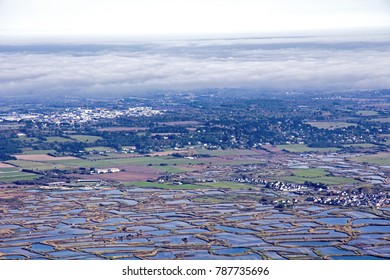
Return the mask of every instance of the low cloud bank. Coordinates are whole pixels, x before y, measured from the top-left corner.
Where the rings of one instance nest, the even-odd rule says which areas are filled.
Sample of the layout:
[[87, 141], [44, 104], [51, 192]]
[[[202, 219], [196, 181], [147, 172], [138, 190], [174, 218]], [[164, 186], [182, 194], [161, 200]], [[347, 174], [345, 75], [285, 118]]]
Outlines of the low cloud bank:
[[292, 90], [369, 89], [390, 88], [390, 40], [367, 41], [359, 40], [349, 41], [344, 38], [337, 42], [330, 42], [325, 39], [285, 39], [281, 38], [276, 40], [244, 39], [231, 40], [181, 41], [162, 42], [153, 44], [60, 45], [4, 46], [0, 47], [0, 96], [65, 94], [72, 95], [119, 95], [154, 90], [184, 90], [188, 89], [241, 87], [246, 88], [258, 88], [272, 90]]

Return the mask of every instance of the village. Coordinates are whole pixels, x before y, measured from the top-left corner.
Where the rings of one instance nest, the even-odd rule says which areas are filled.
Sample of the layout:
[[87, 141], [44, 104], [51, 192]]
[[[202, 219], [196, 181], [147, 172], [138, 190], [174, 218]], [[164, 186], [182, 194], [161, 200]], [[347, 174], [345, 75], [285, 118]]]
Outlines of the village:
[[0, 123], [5, 121], [10, 122], [29, 121], [51, 123], [59, 125], [59, 124], [68, 123], [70, 124], [79, 123], [95, 122], [102, 119], [113, 119], [121, 116], [140, 117], [144, 116], [145, 117], [162, 114], [162, 112], [158, 110], [154, 110], [150, 107], [134, 107], [123, 110], [115, 110], [104, 108], [95, 108], [91, 109], [85, 108], [79, 108], [73, 109], [67, 108], [62, 112], [54, 112], [50, 114], [42, 113], [20, 113], [14, 112], [7, 114], [0, 114]]

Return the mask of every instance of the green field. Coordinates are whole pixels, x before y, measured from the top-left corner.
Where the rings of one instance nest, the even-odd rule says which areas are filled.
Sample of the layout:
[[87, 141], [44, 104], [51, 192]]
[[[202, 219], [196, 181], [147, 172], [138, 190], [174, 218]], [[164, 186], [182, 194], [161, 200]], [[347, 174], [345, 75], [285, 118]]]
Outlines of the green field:
[[18, 171], [19, 169], [15, 167], [7, 167], [3, 168], [0, 168], [0, 174], [2, 173], [11, 172]]
[[223, 159], [216, 157], [211, 157], [209, 158], [200, 158], [196, 161], [192, 160], [192, 163], [197, 164], [201, 163], [203, 164], [207, 164], [219, 166], [223, 166], [242, 165], [246, 165], [257, 164], [259, 165], [264, 164], [265, 159], [257, 158], [240, 158], [240, 157], [232, 159]]
[[59, 143], [72, 142], [75, 140], [71, 139], [70, 139], [62, 137], [58, 137], [54, 136], [55, 137], [47, 137], [46, 140], [47, 138], [46, 142], [50, 143], [59, 142]]
[[7, 163], [17, 166], [23, 169], [32, 170], [42, 170], [61, 169], [65, 169], [68, 167], [67, 166], [61, 163], [57, 162], [38, 162], [22, 160], [12, 160], [5, 162]]
[[45, 154], [49, 154], [51, 153], [52, 154], [57, 152], [54, 150], [35, 150], [27, 149], [23, 149], [23, 153], [21, 154], [26, 155], [30, 155]]
[[369, 143], [358, 143], [360, 144], [356, 144], [342, 145], [345, 147], [355, 147], [368, 148], [377, 147], [377, 145]]
[[316, 183], [322, 183], [328, 185], [332, 185], [351, 184], [356, 183], [356, 182], [353, 178], [335, 177], [331, 176], [321, 177], [315, 178], [317, 177], [310, 178], [306, 177], [292, 176], [287, 176], [282, 178], [284, 181], [293, 183], [302, 184], [306, 181], [308, 181]]
[[378, 112], [377, 111], [369, 110], [359, 110], [355, 113], [358, 115], [363, 116], [374, 116], [378, 115]]
[[79, 158], [73, 159], [46, 161], [34, 162], [36, 161], [18, 160], [12, 160], [5, 162], [25, 169], [38, 170], [45, 170], [58, 168], [77, 167], [93, 167], [97, 168], [102, 167], [111, 167], [121, 165], [159, 165], [163, 163], [170, 165], [178, 164], [177, 165], [189, 163], [193, 161], [187, 159], [171, 157], [165, 156], [167, 157], [142, 157], [130, 158], [108, 159], [97, 160], [77, 159]]
[[[103, 155], [99, 154], [90, 154], [82, 157], [83, 159], [92, 160], [104, 160], [108, 158], [108, 155], [104, 154]], [[114, 155], [116, 155], [114, 154], [109, 156], [111, 157], [110, 158]]]
[[31, 173], [15, 171], [9, 171], [7, 172], [2, 169], [0, 169], [0, 182], [8, 183], [17, 181], [22, 180], [32, 180], [39, 177], [38, 175], [31, 174]]
[[326, 122], [321, 121], [317, 122], [307, 122], [307, 124], [308, 124], [315, 127], [323, 129], [332, 129], [343, 128], [351, 126], [356, 126], [356, 124], [355, 123], [343, 122], [331, 122], [333, 121]]
[[322, 177], [327, 175], [330, 173], [320, 168], [310, 168], [308, 169], [299, 169], [294, 172], [295, 176], [302, 177], [311, 178]]
[[28, 143], [32, 142], [31, 143], [39, 141], [39, 139], [34, 137], [20, 137], [18, 138], [17, 139], [17, 140], [25, 142], [30, 142]]
[[84, 135], [69, 135], [71, 138], [77, 141], [82, 142], [89, 143], [93, 143], [97, 141], [102, 139], [103, 138], [98, 136]]
[[254, 151], [247, 149], [243, 150], [237, 149], [215, 150], [199, 149], [195, 151], [199, 154], [207, 154], [211, 156], [236, 156], [253, 155], [257, 155], [259, 154], [255, 151]]
[[213, 182], [209, 183], [203, 183], [201, 184], [212, 188], [223, 188], [236, 189], [249, 188], [252, 186], [239, 183], [233, 182]]
[[18, 164], [29, 165], [29, 163], [36, 164], [41, 164], [60, 165], [86, 167], [93, 167], [97, 168], [102, 167], [111, 167], [121, 165], [159, 165], [163, 163], [169, 165], [185, 165], [193, 162], [194, 161], [182, 158], [177, 158], [169, 156], [162, 156], [160, 157], [139, 157], [129, 158], [107, 159], [98, 160], [76, 159], [61, 160], [51, 161], [47, 161], [38, 163], [34, 162], [26, 161], [8, 161], [11, 163], [17, 162]]
[[127, 183], [122, 184], [126, 186], [143, 187], [149, 187], [164, 189], [200, 189], [205, 187], [205, 186], [190, 184], [185, 184], [179, 185], [163, 183], [151, 182], [130, 182], [128, 183]]
[[185, 170], [183, 170], [174, 166], [166, 165], [167, 166], [163, 166], [157, 165], [159, 166], [153, 166], [153, 168], [166, 172], [174, 174], [185, 172]]
[[375, 122], [386, 123], [390, 123], [390, 117], [386, 117], [388, 118], [374, 118], [370, 119], [370, 121]]
[[318, 168], [312, 168], [310, 169], [299, 169], [295, 171], [293, 176], [287, 176], [283, 177], [283, 180], [293, 183], [302, 184], [306, 181], [317, 183], [323, 183], [327, 185], [331, 185], [352, 184], [357, 182], [352, 178], [340, 177], [330, 176], [330, 173], [322, 169]]
[[282, 150], [286, 150], [290, 152], [304, 153], [305, 152], [335, 152], [341, 150], [338, 148], [316, 148], [308, 147], [307, 145], [303, 144], [290, 144], [288, 145], [277, 145], [278, 148]]
[[390, 165], [390, 153], [383, 152], [375, 154], [357, 157], [349, 158], [353, 161], [360, 162], [366, 162], [370, 164], [383, 165]]

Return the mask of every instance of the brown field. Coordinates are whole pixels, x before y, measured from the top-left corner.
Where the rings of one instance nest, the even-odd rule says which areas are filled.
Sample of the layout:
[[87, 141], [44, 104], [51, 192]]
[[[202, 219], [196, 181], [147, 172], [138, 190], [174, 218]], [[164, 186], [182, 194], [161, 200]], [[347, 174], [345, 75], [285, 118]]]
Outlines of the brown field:
[[109, 127], [105, 128], [102, 128], [98, 130], [101, 131], [114, 132], [125, 131], [144, 131], [148, 129], [149, 128], [143, 127]]
[[14, 166], [4, 163], [1, 163], [0, 161], [0, 168], [14, 168]]
[[162, 173], [162, 172], [152, 168], [144, 166], [137, 166], [126, 165], [122, 166], [115, 166], [122, 170], [126, 170], [117, 173], [99, 174], [84, 175], [76, 174], [72, 174], [72, 177], [77, 177], [83, 179], [97, 179], [114, 181], [123, 182], [133, 182], [150, 180], [154, 180], [158, 178]]
[[34, 155], [14, 155], [18, 160], [35, 161], [54, 161], [67, 160], [78, 159], [75, 157], [68, 156], [60, 157], [55, 157], [45, 154], [38, 154]]
[[270, 152], [275, 153], [282, 153], [281, 148], [280, 150], [277, 146], [269, 145], [262, 145], [263, 148]]
[[160, 122], [157, 124], [162, 125], [170, 125], [175, 126], [175, 125], [179, 126], [190, 125], [197, 125], [200, 123], [197, 121], [175, 121], [171, 122]]

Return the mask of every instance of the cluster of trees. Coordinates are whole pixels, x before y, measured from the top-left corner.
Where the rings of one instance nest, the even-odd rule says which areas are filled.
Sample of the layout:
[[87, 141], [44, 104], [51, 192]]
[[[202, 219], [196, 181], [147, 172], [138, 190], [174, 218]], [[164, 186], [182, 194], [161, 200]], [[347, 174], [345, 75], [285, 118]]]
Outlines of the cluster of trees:
[[17, 136], [14, 132], [5, 130], [6, 131], [0, 131], [0, 161], [12, 160], [16, 158], [10, 155], [17, 153], [21, 151], [20, 149], [22, 145], [20, 141], [16, 141]]

